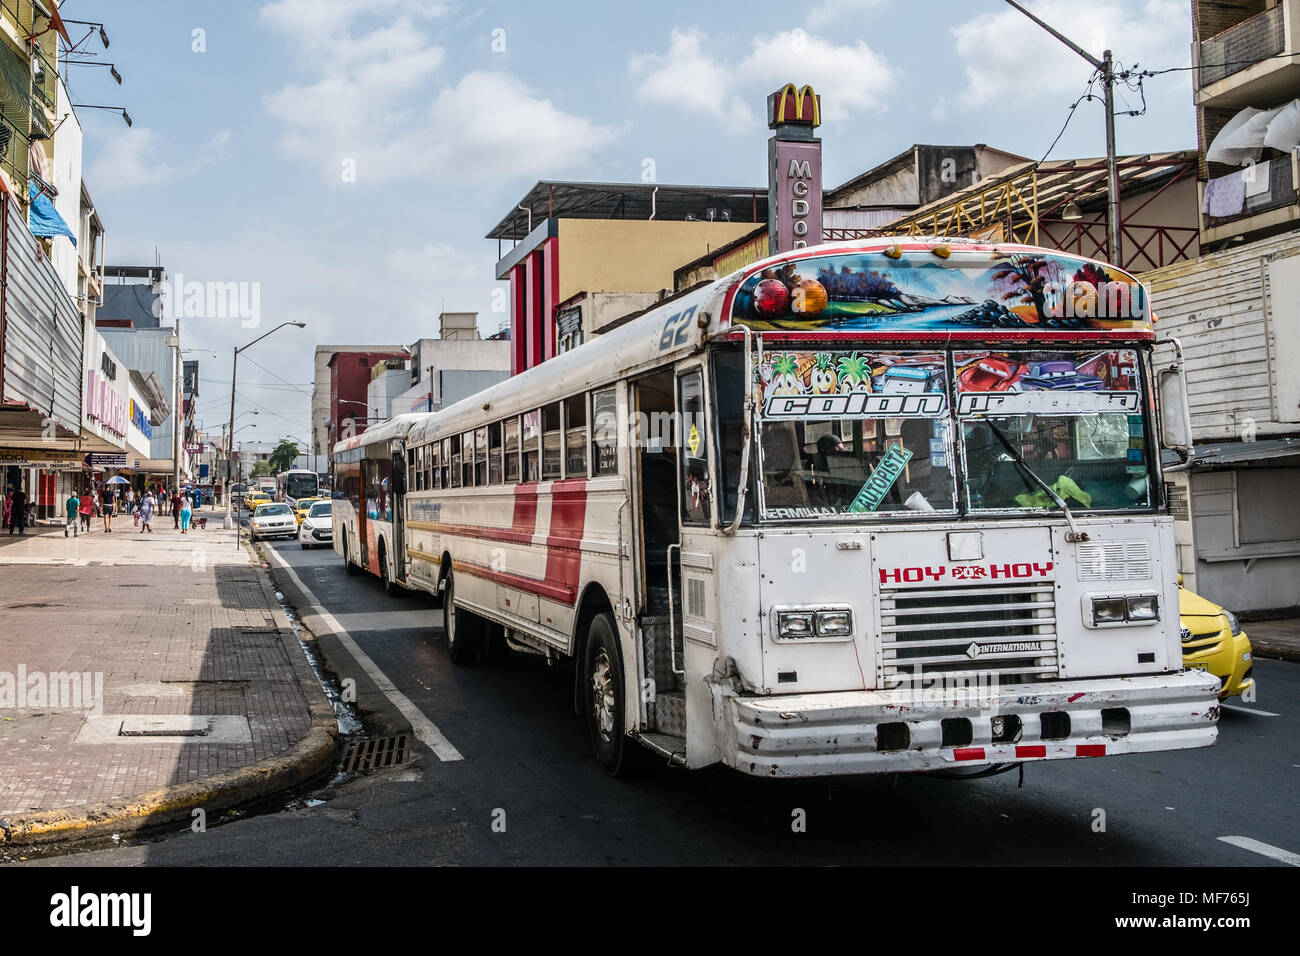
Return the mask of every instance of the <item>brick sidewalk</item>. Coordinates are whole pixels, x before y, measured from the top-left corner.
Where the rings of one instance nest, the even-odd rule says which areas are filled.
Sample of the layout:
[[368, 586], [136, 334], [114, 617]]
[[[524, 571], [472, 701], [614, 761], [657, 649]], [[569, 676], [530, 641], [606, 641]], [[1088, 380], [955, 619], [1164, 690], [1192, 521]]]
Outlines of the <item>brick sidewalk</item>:
[[[162, 522], [154, 535], [140, 535], [118, 518], [110, 535], [100, 530], [65, 540], [61, 529], [30, 529], [24, 537], [0, 535], [0, 822], [8, 824], [22, 814], [120, 801], [260, 763], [301, 743], [329, 708], [272, 594], [265, 574], [229, 531], [220, 531], [220, 514], [208, 511], [210, 530], [181, 535]], [[75, 684], [58, 687], [58, 672], [88, 674], [80, 701], [71, 699]], [[142, 717], [173, 718], [157, 726], [130, 727]], [[185, 723], [208, 729], [205, 735], [187, 736]], [[24, 700], [18, 697], [19, 676], [26, 676]], [[131, 729], [143, 729], [148, 736], [120, 736]], [[45, 699], [35, 696], [43, 685], [50, 687]]]

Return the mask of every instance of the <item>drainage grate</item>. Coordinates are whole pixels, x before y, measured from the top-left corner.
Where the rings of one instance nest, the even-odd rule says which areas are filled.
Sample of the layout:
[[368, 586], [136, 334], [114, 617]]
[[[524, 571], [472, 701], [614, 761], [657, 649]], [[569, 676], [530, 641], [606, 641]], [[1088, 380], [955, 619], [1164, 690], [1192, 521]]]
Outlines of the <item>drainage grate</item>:
[[398, 734], [392, 736], [359, 740], [350, 744], [344, 756], [340, 769], [345, 773], [398, 766], [406, 762], [410, 756], [409, 738], [407, 734]]

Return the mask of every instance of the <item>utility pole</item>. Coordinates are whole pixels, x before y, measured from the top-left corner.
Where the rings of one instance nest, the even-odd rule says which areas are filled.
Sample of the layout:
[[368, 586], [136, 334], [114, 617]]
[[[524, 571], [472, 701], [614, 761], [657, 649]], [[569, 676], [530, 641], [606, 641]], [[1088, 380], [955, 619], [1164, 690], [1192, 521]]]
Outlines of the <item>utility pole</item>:
[[180, 490], [180, 474], [179, 465], [181, 451], [179, 445], [179, 437], [181, 433], [180, 424], [183, 406], [183, 392], [180, 335], [181, 321], [178, 313], [175, 319], [174, 335], [175, 343], [174, 375], [175, 379], [175, 404], [173, 418], [173, 434], [172, 438], [173, 456], [173, 489]]
[[1107, 207], [1107, 227], [1108, 261], [1123, 268], [1120, 221], [1120, 196], [1115, 135], [1114, 85], [1116, 81], [1111, 50], [1106, 49], [1100, 60], [1053, 28], [1014, 0], [1005, 1], [1026, 16], [1101, 72], [1103, 82], [1106, 131], [1106, 155], [1108, 200]]

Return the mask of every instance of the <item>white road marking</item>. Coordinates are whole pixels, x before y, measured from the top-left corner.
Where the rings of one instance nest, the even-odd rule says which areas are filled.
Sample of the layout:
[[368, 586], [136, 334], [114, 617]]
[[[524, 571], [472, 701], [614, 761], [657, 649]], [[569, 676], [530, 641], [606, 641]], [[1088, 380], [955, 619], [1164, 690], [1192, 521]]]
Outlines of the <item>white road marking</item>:
[[[463, 756], [417, 706], [398, 690], [393, 683], [356, 643], [341, 623], [317, 602], [309, 607], [332, 631], [381, 691], [410, 723], [417, 738], [432, 750], [439, 759], [445, 761], [463, 760]], [[293, 569], [274, 549], [267, 549], [267, 553], [277, 561], [304, 594], [314, 602], [318, 600]]]
[[1220, 836], [1218, 840], [1281, 862], [1294, 866], [1300, 866], [1300, 855], [1244, 836]]
[[1282, 715], [1275, 713], [1256, 709], [1248, 708], [1237, 705], [1221, 704], [1221, 708], [1257, 716], [1270, 717], [1278, 717]]

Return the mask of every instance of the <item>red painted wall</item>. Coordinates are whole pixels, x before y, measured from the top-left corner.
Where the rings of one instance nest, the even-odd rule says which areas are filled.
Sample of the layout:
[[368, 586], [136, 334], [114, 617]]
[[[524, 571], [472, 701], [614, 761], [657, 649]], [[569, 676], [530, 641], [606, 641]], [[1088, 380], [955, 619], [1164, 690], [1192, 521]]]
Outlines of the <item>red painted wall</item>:
[[558, 272], [559, 260], [558, 237], [550, 237], [537, 250], [528, 254], [512, 268], [509, 274], [510, 294], [512, 374], [518, 374], [556, 355], [555, 307], [558, 301]]
[[363, 419], [355, 422], [353, 434], [360, 434], [366, 430], [370, 409], [366, 402], [368, 386], [371, 380], [371, 369], [375, 364], [390, 358], [407, 358], [406, 354], [401, 352], [339, 352], [332, 356], [329, 363], [331, 371], [330, 400], [330, 449], [342, 436], [342, 430], [348, 419]]

